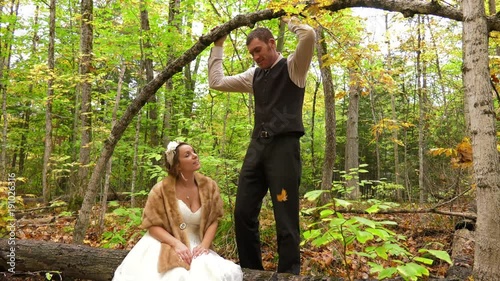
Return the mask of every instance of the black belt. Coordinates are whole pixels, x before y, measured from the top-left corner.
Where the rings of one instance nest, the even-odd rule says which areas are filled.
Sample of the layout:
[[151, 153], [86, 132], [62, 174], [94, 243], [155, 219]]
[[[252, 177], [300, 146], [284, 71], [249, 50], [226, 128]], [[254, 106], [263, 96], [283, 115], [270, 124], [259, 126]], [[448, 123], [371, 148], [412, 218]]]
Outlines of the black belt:
[[259, 138], [263, 138], [266, 139], [270, 137], [270, 134], [266, 131], [260, 131], [259, 136]]
[[268, 131], [263, 130], [258, 133], [258, 138], [267, 139], [273, 137], [287, 136], [300, 137], [304, 134], [300, 132], [292, 132], [280, 133], [276, 135], [272, 136], [270, 134]]

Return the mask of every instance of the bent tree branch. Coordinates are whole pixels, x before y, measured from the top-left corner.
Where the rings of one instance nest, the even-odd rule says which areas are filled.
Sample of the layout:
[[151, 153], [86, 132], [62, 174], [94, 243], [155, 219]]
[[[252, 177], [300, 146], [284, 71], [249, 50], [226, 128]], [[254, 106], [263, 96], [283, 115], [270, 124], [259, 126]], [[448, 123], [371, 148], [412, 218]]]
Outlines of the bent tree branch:
[[[167, 65], [165, 69], [160, 73], [141, 90], [139, 95], [134, 99], [112, 129], [110, 134], [104, 142], [103, 148], [92, 173], [77, 220], [74, 233], [74, 243], [82, 243], [89, 224], [91, 209], [94, 202], [100, 180], [107, 162], [113, 154], [115, 146], [132, 120], [146, 103], [168, 79], [180, 71], [212, 43], [219, 38], [240, 27], [251, 26], [260, 21], [268, 20], [285, 15], [284, 11], [263, 10], [254, 13], [239, 15], [227, 22], [215, 28], [207, 34], [200, 37], [198, 41], [187, 51]], [[346, 8], [359, 7], [365, 7], [381, 9], [389, 11], [399, 12], [408, 17], [417, 14], [428, 14], [459, 21], [462, 21], [462, 13], [459, 9], [439, 3], [435, 0], [430, 1], [414, 0], [338, 0], [327, 6], [319, 7], [320, 9], [335, 12]], [[500, 22], [494, 15], [488, 18], [490, 30], [500, 30]]]

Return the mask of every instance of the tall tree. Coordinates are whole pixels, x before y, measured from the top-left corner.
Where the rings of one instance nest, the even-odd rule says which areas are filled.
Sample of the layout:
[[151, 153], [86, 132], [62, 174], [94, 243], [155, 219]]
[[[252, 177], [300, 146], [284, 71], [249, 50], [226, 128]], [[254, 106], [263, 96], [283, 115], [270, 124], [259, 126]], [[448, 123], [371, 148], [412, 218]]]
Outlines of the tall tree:
[[[318, 60], [320, 68], [324, 95], [325, 113], [325, 135], [324, 158], [322, 169], [321, 190], [330, 190], [332, 187], [333, 173], [336, 154], [336, 126], [335, 103], [335, 95], [331, 67], [325, 63], [327, 60], [329, 52], [328, 51], [322, 26], [316, 29], [317, 40], [316, 47]], [[323, 193], [320, 201], [324, 205], [331, 200], [330, 193]]]
[[[154, 78], [153, 59], [152, 55], [153, 51], [150, 37], [152, 36], [150, 26], [148, 1], [141, 0], [139, 4], [140, 10], [141, 34], [140, 38], [141, 52], [141, 67], [144, 71], [145, 74], [145, 84], [149, 83]], [[160, 145], [160, 139], [158, 131], [158, 107], [156, 95], [152, 95], [147, 105], [149, 126], [148, 127], [146, 137], [149, 137], [148, 142], [150, 146], [155, 149]], [[157, 178], [151, 178], [149, 184], [151, 187], [157, 182]], [[159, 161], [152, 159], [154, 165], [158, 165]], [[139, 79], [143, 80], [144, 78], [142, 77]]]
[[352, 188], [352, 192], [349, 192], [348, 197], [352, 199], [360, 199], [359, 177], [357, 172], [356, 172], [359, 166], [359, 138], [358, 131], [359, 109], [360, 89], [358, 86], [358, 80], [359, 80], [355, 66], [349, 68], [349, 84], [350, 86], [348, 92], [349, 101], [347, 117], [347, 124], [345, 154], [345, 172], [347, 173], [346, 188]]
[[463, 70], [465, 93], [470, 115], [470, 133], [472, 140], [474, 180], [477, 187], [477, 220], [475, 236], [474, 275], [474, 280], [487, 281], [500, 280], [500, 268], [498, 264], [500, 257], [500, 224], [498, 219], [500, 211], [500, 170], [499, 155], [497, 149], [497, 136], [490, 78], [488, 48], [488, 25], [486, 20], [484, 2], [480, 0], [464, 0], [462, 3], [464, 19], [463, 26]]
[[[104, 230], [105, 216], [107, 209], [107, 198], [110, 182], [110, 178], [112, 171], [112, 166], [113, 158], [110, 158], [107, 164], [104, 179], [105, 179], [104, 183], [104, 187], [102, 191], [101, 198], [101, 208], [99, 218], [99, 228], [98, 232], [100, 233]], [[126, 70], [126, 64], [122, 61], [119, 74], [114, 106], [113, 107], [111, 122], [111, 129], [116, 123], [118, 110], [122, 94], [122, 90], [123, 82]]]
[[51, 0], [49, 4], [49, 9], [50, 13], [49, 18], [49, 35], [48, 58], [48, 66], [49, 76], [47, 82], [47, 97], [45, 113], [45, 146], [43, 159], [42, 178], [43, 197], [45, 203], [49, 202], [51, 194], [50, 186], [48, 180], [49, 167], [50, 163], [50, 159], [52, 152], [52, 132], [53, 128], [52, 123], [52, 101], [54, 92], [53, 83], [54, 85], [55, 63], [55, 26], [56, 4], [56, 0]]
[[422, 15], [417, 15], [417, 35], [416, 58], [417, 78], [416, 76], [417, 84], [417, 89], [419, 105], [419, 131], [418, 146], [419, 150], [418, 154], [419, 164], [419, 203], [425, 203], [427, 195], [425, 179], [425, 162], [426, 140], [426, 125], [427, 127], [426, 119], [427, 89], [426, 85], [425, 68], [426, 62], [422, 58], [422, 54], [424, 51], [423, 43], [424, 39], [424, 32], [422, 32], [423, 25], [421, 22]]
[[5, 26], [5, 32], [2, 32], [4, 36], [0, 37], [0, 92], [2, 96], [2, 115], [3, 119], [2, 136], [2, 149], [0, 163], [2, 166], [2, 170], [0, 175], [4, 178], [6, 178], [7, 172], [6, 168], [7, 162], [7, 143], [8, 123], [7, 100], [7, 93], [8, 81], [7, 77], [10, 67], [14, 35], [16, 31], [16, 23], [18, 16], [20, 1], [18, 0], [11, 0], [10, 3], [2, 1], [0, 4], [0, 16], [3, 16], [4, 3], [8, 3], [7, 7], [9, 10], [9, 21]]
[[[92, 135], [91, 118], [92, 111], [91, 106], [91, 97], [92, 85], [90, 79], [92, 72], [93, 29], [93, 0], [81, 0], [81, 18], [80, 57], [79, 70], [80, 78], [81, 110], [80, 114], [81, 128], [81, 137], [79, 163], [77, 182], [77, 191], [73, 196], [80, 198], [84, 194], [88, 181], [88, 173], [90, 160], [91, 142]], [[81, 228], [77, 228], [78, 224], [75, 226], [74, 243], [82, 243], [85, 236], [85, 232]], [[85, 193], [84, 202], [94, 202], [95, 194], [90, 197], [88, 193]], [[88, 212], [82, 212], [82, 214], [90, 214], [91, 204], [89, 204], [84, 207], [89, 208]]]
[[[399, 137], [397, 128], [392, 131], [393, 144], [394, 162], [394, 180], [396, 184], [400, 184], [400, 177], [401, 179], [399, 164], [400, 166], [399, 159], [398, 141]], [[386, 39], [385, 41], [387, 45], [387, 54], [386, 59], [387, 69], [392, 69], [392, 55], [391, 44], [389, 20], [389, 13], [386, 13], [384, 17], [385, 21], [385, 35]], [[395, 93], [391, 92], [390, 96], [391, 100], [391, 115], [393, 122], [397, 122], [396, 100]], [[401, 190], [398, 189], [396, 196], [398, 200], [401, 200], [402, 198]]]
[[79, 114], [80, 122], [80, 150], [78, 163], [79, 165], [78, 170], [76, 192], [78, 199], [82, 197], [85, 191], [85, 187], [87, 186], [92, 142], [92, 86], [91, 77], [93, 69], [92, 61], [93, 51], [93, 0], [81, 0], [80, 53], [79, 71], [80, 79], [79, 89], [81, 98], [81, 109]]
[[[173, 103], [174, 98], [172, 94], [165, 95], [164, 106], [163, 127], [162, 134], [163, 147], [167, 147], [168, 143], [170, 139], [169, 133], [171, 133], [172, 125], [172, 120], [174, 101]], [[179, 21], [177, 18], [179, 14], [180, 6], [180, 0], [169, 0], [169, 7], [167, 25], [171, 26], [171, 30], [172, 34], [177, 33], [174, 31], [180, 32]], [[173, 44], [168, 44], [167, 64], [171, 63], [174, 58], [173, 50], [174, 48]], [[168, 93], [172, 93], [173, 87], [173, 83], [172, 79], [168, 79], [168, 80], [165, 84], [165, 88]]]

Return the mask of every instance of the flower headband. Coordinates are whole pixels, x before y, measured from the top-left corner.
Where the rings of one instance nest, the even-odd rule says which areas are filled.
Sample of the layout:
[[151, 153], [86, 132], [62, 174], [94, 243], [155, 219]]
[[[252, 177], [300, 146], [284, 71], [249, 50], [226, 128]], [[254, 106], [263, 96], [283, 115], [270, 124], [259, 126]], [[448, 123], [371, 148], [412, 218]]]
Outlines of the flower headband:
[[174, 157], [176, 153], [176, 148], [178, 147], [179, 143], [175, 141], [171, 141], [167, 146], [167, 150], [165, 152], [167, 163], [171, 166], [173, 166], [173, 163]]

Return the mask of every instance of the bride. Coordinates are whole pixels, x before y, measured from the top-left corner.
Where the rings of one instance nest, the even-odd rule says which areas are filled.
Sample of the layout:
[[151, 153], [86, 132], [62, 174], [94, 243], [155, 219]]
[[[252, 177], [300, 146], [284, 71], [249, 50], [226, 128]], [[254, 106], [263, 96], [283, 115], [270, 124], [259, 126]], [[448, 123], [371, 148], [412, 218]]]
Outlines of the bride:
[[200, 168], [198, 156], [194, 150], [189, 144], [182, 142], [169, 142], [166, 153], [166, 167], [169, 175], [153, 187], [149, 195], [144, 209], [141, 227], [148, 230], [128, 254], [115, 271], [113, 281], [161, 281], [165, 280], [174, 281], [197, 281], [201, 280], [220, 281], [242, 281], [243, 275], [240, 266], [221, 257], [211, 249], [218, 225], [218, 220], [223, 216], [223, 205], [217, 184], [212, 179], [197, 172]]

